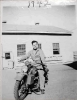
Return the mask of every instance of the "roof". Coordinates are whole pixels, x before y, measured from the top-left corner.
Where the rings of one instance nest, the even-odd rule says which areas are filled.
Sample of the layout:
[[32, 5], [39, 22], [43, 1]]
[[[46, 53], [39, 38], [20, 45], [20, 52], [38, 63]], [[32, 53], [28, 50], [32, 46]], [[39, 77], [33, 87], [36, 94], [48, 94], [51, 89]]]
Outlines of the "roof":
[[10, 24], [12, 25], [8, 24], [2, 24], [2, 32], [4, 33], [8, 33], [6, 32], [11, 33], [17, 33], [15, 32], [19, 33], [23, 32], [21, 33], [37, 33], [35, 34], [40, 33], [49, 33], [52, 34], [52, 33], [56, 34], [54, 33], [59, 34], [71, 34], [72, 32], [64, 29], [53, 26], [49, 26], [35, 25], [14, 25]]

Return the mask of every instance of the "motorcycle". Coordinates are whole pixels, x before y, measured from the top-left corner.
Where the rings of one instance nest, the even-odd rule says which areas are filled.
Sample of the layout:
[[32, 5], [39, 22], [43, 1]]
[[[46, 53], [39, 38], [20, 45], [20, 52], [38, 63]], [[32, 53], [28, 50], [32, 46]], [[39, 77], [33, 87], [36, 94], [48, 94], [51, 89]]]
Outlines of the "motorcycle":
[[17, 75], [15, 79], [16, 79], [15, 85], [14, 88], [14, 94], [15, 100], [24, 100], [27, 96], [28, 94], [33, 92], [36, 93], [40, 92], [40, 80], [39, 76], [38, 69], [34, 66], [28, 61], [25, 62], [25, 67], [22, 67], [20, 72], [17, 72]]

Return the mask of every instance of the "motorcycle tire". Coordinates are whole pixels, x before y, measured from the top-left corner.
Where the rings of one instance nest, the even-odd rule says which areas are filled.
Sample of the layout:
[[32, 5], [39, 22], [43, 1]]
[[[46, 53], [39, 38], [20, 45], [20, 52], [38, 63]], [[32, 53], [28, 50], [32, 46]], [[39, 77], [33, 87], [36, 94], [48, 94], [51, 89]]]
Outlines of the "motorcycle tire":
[[22, 81], [16, 81], [14, 89], [14, 94], [15, 100], [24, 100], [25, 98], [28, 94], [27, 90], [22, 96], [19, 96], [19, 89], [21, 82]]

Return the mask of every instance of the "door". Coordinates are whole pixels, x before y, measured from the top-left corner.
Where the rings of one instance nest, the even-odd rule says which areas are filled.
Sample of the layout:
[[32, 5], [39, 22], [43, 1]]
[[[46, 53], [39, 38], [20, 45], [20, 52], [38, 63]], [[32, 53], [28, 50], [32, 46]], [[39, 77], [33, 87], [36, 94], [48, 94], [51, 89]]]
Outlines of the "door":
[[14, 61], [13, 63], [14, 59], [13, 61], [13, 55], [12, 51], [8, 51], [10, 52], [3, 52], [2, 59], [2, 64], [3, 68], [10, 68], [14, 67]]

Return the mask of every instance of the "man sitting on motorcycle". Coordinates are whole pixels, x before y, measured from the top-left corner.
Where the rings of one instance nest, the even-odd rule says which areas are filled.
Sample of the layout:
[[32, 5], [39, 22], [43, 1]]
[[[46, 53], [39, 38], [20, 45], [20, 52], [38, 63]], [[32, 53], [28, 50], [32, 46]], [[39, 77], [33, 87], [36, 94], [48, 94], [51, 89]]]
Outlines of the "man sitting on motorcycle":
[[[45, 63], [45, 57], [43, 52], [40, 48], [39, 50], [38, 43], [37, 41], [32, 41], [33, 50], [29, 51], [27, 55], [20, 59], [20, 61], [28, 59], [30, 56], [33, 61], [33, 65], [37, 67], [39, 70], [38, 71], [39, 73], [40, 79], [40, 83], [41, 93], [44, 94], [45, 90], [44, 84], [45, 79], [47, 79], [48, 80], [47, 78], [49, 77], [46, 77], [48, 71], [47, 67]], [[44, 70], [41, 70], [39, 69], [43, 69]], [[45, 78], [44, 80], [44, 76]], [[45, 73], [46, 73], [46, 74], [45, 75]]]

